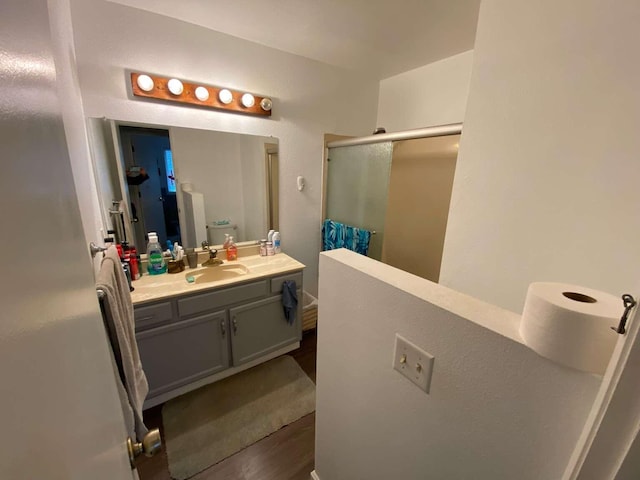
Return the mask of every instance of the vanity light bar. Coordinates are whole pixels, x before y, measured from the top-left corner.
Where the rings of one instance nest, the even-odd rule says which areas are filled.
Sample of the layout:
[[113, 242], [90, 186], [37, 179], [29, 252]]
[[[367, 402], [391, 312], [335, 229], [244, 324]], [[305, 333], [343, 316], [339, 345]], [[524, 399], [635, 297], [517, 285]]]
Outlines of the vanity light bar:
[[[258, 96], [245, 92], [185, 81], [175, 78], [164, 77], [144, 73], [132, 72], [130, 77], [132, 90], [134, 96], [150, 98], [240, 113], [265, 116], [271, 116], [272, 100], [267, 97]], [[228, 100], [229, 92], [231, 96], [230, 101], [224, 103], [221, 99]]]

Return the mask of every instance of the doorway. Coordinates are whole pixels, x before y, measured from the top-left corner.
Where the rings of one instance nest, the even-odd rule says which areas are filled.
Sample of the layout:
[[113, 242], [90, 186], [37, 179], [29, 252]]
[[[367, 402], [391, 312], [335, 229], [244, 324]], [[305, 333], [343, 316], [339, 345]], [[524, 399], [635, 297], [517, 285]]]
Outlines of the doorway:
[[126, 126], [119, 126], [120, 141], [130, 199], [134, 242], [140, 248], [147, 244], [147, 232], [156, 232], [161, 245], [166, 246], [172, 245], [176, 242], [182, 243], [177, 204], [175, 173], [168, 130]]

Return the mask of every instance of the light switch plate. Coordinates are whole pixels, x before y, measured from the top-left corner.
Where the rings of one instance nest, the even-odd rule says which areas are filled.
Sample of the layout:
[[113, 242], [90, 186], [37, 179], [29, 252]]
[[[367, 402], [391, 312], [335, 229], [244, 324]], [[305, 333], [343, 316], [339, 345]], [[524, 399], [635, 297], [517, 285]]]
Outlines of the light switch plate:
[[430, 386], [434, 362], [434, 356], [421, 349], [401, 336], [396, 333], [393, 363], [393, 368], [399, 372], [428, 394], [430, 390]]

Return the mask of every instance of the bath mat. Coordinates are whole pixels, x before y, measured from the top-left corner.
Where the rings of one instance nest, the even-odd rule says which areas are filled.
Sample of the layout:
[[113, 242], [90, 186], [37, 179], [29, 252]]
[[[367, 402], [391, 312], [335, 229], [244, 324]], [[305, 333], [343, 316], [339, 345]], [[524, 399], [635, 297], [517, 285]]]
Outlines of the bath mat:
[[169, 401], [163, 407], [162, 412], [169, 469], [172, 478], [179, 480], [187, 479], [315, 410], [315, 385], [292, 357], [285, 355]]

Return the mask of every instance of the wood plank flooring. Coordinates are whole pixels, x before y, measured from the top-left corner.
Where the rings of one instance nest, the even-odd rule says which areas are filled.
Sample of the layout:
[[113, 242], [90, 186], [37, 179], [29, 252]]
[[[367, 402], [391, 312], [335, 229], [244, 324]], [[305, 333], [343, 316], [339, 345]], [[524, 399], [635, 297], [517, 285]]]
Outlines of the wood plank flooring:
[[[191, 478], [194, 480], [310, 480], [310, 473], [314, 468], [315, 414], [310, 414], [274, 433]], [[304, 333], [300, 348], [290, 353], [311, 379], [316, 382], [316, 334], [314, 330]], [[141, 480], [170, 480], [166, 453], [164, 450], [152, 458], [140, 457], [137, 463], [138, 472]], [[164, 442], [164, 431], [162, 423], [161, 404], [144, 412], [145, 422], [148, 428], [159, 428]]]

